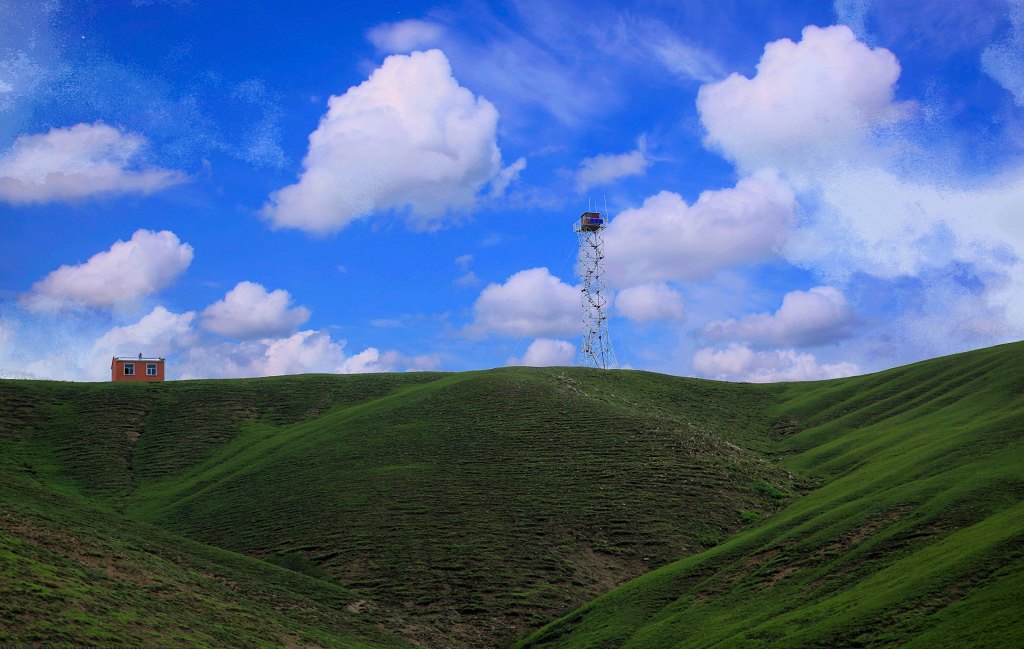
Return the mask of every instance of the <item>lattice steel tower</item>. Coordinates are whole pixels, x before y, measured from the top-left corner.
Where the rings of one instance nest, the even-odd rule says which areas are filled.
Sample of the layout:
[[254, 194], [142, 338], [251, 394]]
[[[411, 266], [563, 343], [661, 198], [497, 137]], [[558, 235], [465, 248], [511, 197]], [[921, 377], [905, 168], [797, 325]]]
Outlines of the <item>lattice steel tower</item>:
[[606, 310], [607, 298], [604, 283], [604, 268], [603, 231], [606, 225], [604, 215], [597, 212], [584, 212], [574, 227], [579, 243], [579, 271], [582, 282], [581, 296], [584, 332], [577, 360], [577, 365], [605, 369], [617, 367], [617, 362], [608, 331]]

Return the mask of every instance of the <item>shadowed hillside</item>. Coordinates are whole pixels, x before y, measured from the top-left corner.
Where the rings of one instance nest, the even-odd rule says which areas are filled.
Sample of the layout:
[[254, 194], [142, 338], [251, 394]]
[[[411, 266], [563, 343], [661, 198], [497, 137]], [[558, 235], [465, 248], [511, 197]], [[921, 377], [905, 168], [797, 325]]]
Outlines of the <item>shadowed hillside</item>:
[[371, 606], [398, 613], [389, 623], [406, 638], [429, 646], [502, 645], [648, 569], [714, 546], [749, 522], [777, 509], [802, 482], [760, 454], [772, 443], [764, 413], [773, 390], [631, 372], [523, 368], [452, 374], [312, 376], [242, 381], [201, 381], [143, 385], [71, 384], [11, 381], [0, 383], [5, 452], [25, 473], [66, 494], [84, 496], [137, 520], [204, 544], [293, 567], [355, 591]]
[[[297, 377], [133, 385], [0, 381], [0, 449], [4, 472], [4, 611], [0, 641], [152, 643], [174, 646], [217, 646], [233, 632], [264, 646], [502, 646], [539, 629], [523, 646], [859, 646], [913, 643], [1008, 647], [1023, 586], [1024, 345], [1008, 345], [852, 379], [772, 386], [729, 384], [628, 371], [606, 372], [573, 368], [508, 368], [481, 372]], [[132, 614], [134, 600], [142, 607], [170, 606], [164, 617]], [[69, 610], [88, 617], [81, 627], [63, 621]], [[221, 635], [199, 634], [214, 619]]]

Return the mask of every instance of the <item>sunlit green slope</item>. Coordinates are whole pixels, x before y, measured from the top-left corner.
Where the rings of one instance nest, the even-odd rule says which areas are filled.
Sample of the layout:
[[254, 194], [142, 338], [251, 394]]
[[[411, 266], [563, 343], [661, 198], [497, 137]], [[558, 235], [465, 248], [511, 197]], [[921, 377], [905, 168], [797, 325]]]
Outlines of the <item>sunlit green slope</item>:
[[522, 647], [891, 647], [1024, 647], [1024, 364], [1024, 345], [1013, 344], [930, 361], [874, 375], [787, 387], [768, 411], [780, 436], [774, 447], [783, 467], [818, 480], [821, 487], [797, 499], [759, 525], [738, 534], [714, 549], [675, 562], [629, 583], [553, 623], [522, 643]]

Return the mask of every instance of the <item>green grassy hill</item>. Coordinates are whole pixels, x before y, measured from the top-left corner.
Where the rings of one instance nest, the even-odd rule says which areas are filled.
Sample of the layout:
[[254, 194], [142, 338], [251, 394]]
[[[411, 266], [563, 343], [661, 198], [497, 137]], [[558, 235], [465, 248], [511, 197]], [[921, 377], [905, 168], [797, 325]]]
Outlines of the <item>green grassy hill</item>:
[[928, 647], [1024, 647], [1024, 373], [1024, 345], [1015, 344], [930, 361], [869, 376], [788, 386], [768, 412], [780, 423], [775, 451], [782, 467], [818, 480], [821, 485], [753, 528], [745, 530], [710, 551], [675, 562], [627, 584], [540, 631], [519, 646], [526, 647]]
[[727, 384], [629, 371], [605, 372], [574, 368], [508, 368], [481, 372], [288, 377], [230, 381], [188, 381], [143, 385], [0, 381], [0, 542], [0, 643], [85, 643], [223, 646], [226, 636], [252, 646], [502, 646], [536, 631], [523, 646], [863, 646], [969, 638], [1001, 647], [1019, 629], [1014, 602], [1021, 592], [1024, 476], [1024, 345], [1009, 345], [852, 379], [773, 386]]

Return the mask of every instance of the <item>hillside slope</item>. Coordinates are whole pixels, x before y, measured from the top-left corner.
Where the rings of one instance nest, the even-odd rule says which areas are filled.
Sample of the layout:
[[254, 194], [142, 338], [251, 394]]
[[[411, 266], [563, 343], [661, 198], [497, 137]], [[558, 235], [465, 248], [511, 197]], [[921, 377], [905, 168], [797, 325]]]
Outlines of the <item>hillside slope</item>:
[[[360, 649], [413, 646], [377, 626], [392, 618], [387, 612], [345, 588], [257, 560], [195, 543], [153, 527], [136, 524], [80, 498], [58, 494], [19, 474], [16, 467], [1, 463], [0, 468], [0, 645], [7, 646], [314, 647]], [[374, 619], [367, 619], [366, 609], [374, 612]]]
[[174, 382], [156, 385], [72, 384], [0, 381], [0, 443], [8, 460], [37, 482], [69, 498], [83, 498], [124, 515], [134, 524], [150, 524], [200, 543], [295, 568], [351, 590], [368, 603], [363, 619], [381, 622], [422, 646], [499, 646], [654, 566], [712, 547], [808, 486], [800, 477], [764, 458], [772, 442], [766, 411], [777, 388], [731, 385], [635, 372], [512, 368], [452, 375], [438, 374], [291, 377], [245, 381]]
[[0, 643], [195, 646], [501, 646], [540, 628], [521, 647], [607, 647], [1024, 646], [1018, 603], [1024, 596], [1024, 343], [924, 362], [874, 375], [814, 383], [765, 386], [728, 384], [635, 372], [606, 372], [572, 368], [508, 368], [483, 372], [292, 377], [138, 385], [0, 381]]
[[1018, 343], [929, 361], [873, 375], [786, 387], [769, 412], [780, 434], [776, 447], [783, 467], [818, 479], [822, 485], [764, 521], [706, 552], [680, 560], [633, 581], [552, 624], [519, 645], [523, 647], [889, 647], [1024, 647], [1024, 628], [1020, 616], [1024, 588], [1024, 345]]

